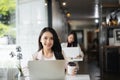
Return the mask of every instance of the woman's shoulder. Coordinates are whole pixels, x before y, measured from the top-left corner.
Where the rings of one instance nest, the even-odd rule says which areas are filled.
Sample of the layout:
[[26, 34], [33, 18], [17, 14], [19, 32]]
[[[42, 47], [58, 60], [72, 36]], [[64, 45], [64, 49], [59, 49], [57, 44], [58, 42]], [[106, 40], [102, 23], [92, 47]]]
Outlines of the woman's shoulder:
[[62, 42], [61, 45], [61, 47], [67, 47], [67, 42]]
[[80, 45], [81, 44], [77, 43], [77, 47], [80, 47]]
[[42, 55], [42, 50], [36, 52], [33, 54], [32, 53], [33, 60], [35, 60], [39, 59]]

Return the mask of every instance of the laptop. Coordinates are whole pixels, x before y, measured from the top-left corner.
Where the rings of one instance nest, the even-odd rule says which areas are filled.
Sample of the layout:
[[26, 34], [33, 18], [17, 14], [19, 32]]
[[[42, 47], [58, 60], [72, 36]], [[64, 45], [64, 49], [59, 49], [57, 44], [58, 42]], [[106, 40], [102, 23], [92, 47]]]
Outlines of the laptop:
[[75, 58], [79, 55], [81, 55], [79, 54], [83, 52], [80, 50], [80, 47], [62, 47], [62, 49], [68, 61], [83, 61], [83, 60], [82, 56], [81, 58]]
[[28, 66], [30, 78], [30, 80], [65, 80], [65, 60], [44, 60], [40, 61], [30, 61], [28, 62]]

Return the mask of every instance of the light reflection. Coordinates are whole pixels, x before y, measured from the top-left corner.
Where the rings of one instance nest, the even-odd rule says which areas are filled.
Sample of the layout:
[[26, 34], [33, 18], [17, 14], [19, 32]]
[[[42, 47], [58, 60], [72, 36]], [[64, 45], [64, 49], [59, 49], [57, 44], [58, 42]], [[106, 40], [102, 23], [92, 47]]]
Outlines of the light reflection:
[[95, 18], [99, 18], [99, 7], [97, 3], [95, 6], [95, 12], [94, 15], [95, 13]]

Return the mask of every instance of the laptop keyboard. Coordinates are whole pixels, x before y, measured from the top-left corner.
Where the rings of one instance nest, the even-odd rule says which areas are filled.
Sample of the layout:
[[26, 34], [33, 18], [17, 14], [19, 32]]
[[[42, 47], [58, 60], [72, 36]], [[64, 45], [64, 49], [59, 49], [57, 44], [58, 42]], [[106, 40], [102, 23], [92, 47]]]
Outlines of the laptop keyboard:
[[67, 75], [65, 80], [90, 80], [90, 79], [89, 75], [79, 75], [71, 76]]
[[67, 75], [66, 80], [80, 80], [80, 77], [72, 76], [68, 76]]
[[81, 80], [79, 79], [81, 78], [77, 77], [72, 78], [74, 77], [70, 78], [70, 77], [65, 80]]

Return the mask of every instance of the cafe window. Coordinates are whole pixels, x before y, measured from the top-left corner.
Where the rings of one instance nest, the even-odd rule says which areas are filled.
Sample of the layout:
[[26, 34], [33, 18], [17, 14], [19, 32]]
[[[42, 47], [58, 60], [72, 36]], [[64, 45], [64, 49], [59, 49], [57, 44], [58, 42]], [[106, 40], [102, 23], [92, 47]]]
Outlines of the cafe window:
[[8, 59], [9, 53], [9, 52], [13, 50], [15, 48], [16, 42], [16, 16], [15, 18], [16, 12], [15, 14], [16, 10], [16, 0], [0, 0], [0, 66], [1, 67], [5, 66], [3, 65], [5, 64], [1, 64], [1, 62], [4, 63], [6, 62], [4, 61], [8, 61], [6, 59], [10, 60]]

